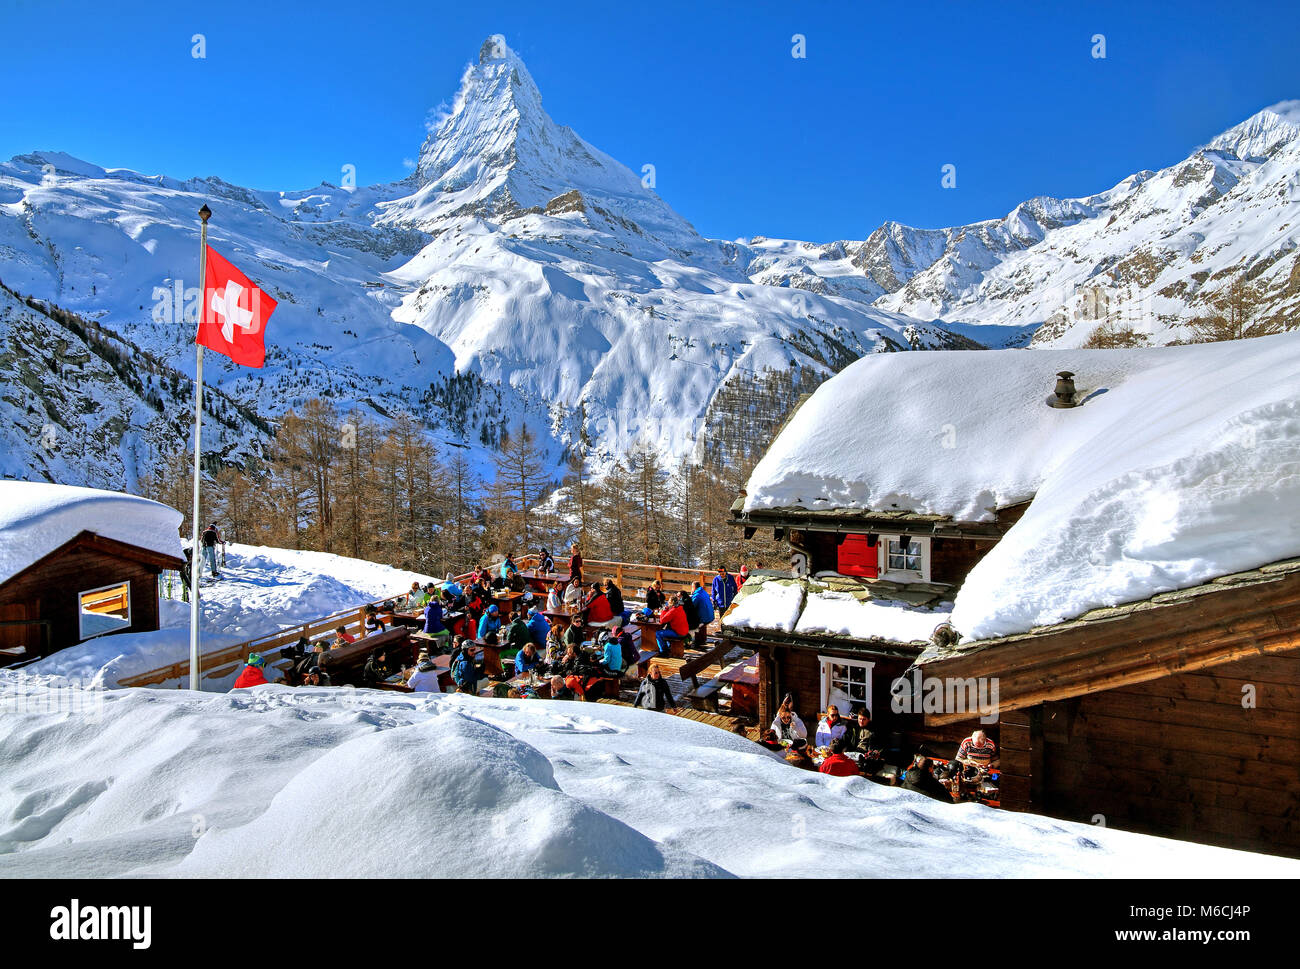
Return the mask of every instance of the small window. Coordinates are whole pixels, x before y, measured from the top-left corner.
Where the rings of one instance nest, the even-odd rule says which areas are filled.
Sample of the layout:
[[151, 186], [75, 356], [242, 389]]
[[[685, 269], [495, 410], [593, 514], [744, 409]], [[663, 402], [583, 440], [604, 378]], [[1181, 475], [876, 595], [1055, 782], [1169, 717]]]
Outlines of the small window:
[[821, 657], [822, 680], [821, 689], [822, 711], [830, 704], [834, 704], [841, 715], [847, 718], [856, 706], [871, 707], [872, 682], [872, 669], [874, 664], [870, 662], [827, 657]]
[[888, 562], [887, 566], [889, 571], [909, 571], [921, 573], [923, 556], [921, 543], [913, 538], [904, 546], [902, 538], [890, 538], [888, 548]]
[[80, 638], [84, 640], [126, 629], [131, 626], [130, 583], [125, 582], [84, 592], [79, 594]]

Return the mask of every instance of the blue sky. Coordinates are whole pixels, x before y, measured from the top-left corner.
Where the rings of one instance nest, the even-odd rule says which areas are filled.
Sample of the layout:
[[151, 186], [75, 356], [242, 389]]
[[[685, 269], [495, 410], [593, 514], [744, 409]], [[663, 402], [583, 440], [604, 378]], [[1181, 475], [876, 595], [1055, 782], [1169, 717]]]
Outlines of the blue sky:
[[[886, 219], [932, 228], [995, 217], [1033, 195], [1079, 196], [1103, 190], [1135, 170], [1163, 167], [1264, 106], [1300, 95], [1300, 3], [1026, 3], [947, 0], [931, 3], [557, 3], [233, 2], [201, 5], [1, 0], [0, 158], [37, 149], [61, 150], [98, 164], [182, 177], [213, 174], [258, 189], [292, 189], [341, 180], [342, 165], [355, 165], [359, 184], [400, 179], [423, 139], [428, 111], [454, 95], [461, 72], [489, 33], [502, 33], [528, 64], [552, 117], [635, 170], [654, 163], [659, 194], [709, 237], [764, 235], [810, 239], [863, 238]], [[941, 168], [956, 165], [957, 188], [941, 188]], [[195, 33], [206, 35], [206, 59], [190, 56]], [[1106, 59], [1092, 57], [1093, 34], [1105, 35]], [[806, 37], [806, 58], [791, 57], [794, 34]]]

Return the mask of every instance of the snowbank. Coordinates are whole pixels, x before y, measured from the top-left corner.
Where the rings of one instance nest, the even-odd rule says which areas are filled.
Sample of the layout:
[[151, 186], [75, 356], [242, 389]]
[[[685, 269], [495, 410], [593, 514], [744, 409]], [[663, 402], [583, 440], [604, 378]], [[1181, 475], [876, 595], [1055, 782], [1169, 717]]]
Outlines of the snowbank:
[[[408, 590], [412, 582], [440, 581], [436, 578], [370, 562], [327, 553], [229, 544], [220, 580], [202, 577], [200, 591], [201, 650], [214, 651]], [[189, 603], [165, 598], [160, 601], [160, 631], [144, 633], [128, 633], [104, 637], [56, 653], [27, 668], [34, 673], [61, 676], [82, 684], [113, 688], [123, 679], [189, 659]], [[205, 690], [230, 689], [237, 671], [224, 678], [203, 680]], [[178, 586], [171, 593], [179, 598]]]
[[52, 484], [18, 481], [0, 481], [0, 582], [6, 581], [84, 531], [160, 553], [180, 558], [182, 553], [179, 531], [183, 519], [180, 512], [148, 499], [116, 492]]
[[883, 877], [988, 876], [1203, 877], [1206, 871], [1230, 870], [1241, 876], [1297, 876], [1300, 863], [971, 805], [950, 806], [858, 778], [836, 778], [797, 770], [741, 738], [694, 721], [624, 707], [270, 686], [223, 695], [147, 690], [100, 691], [90, 711], [53, 714], [40, 709], [49, 685], [11, 671], [0, 674], [0, 876], [156, 876], [603, 875], [879, 876]]
[[[909, 510], [974, 521], [991, 520], [994, 507], [1035, 498], [1025, 515], [970, 574], [956, 600], [952, 621], [966, 638], [980, 639], [1017, 632], [1074, 616], [1092, 608], [1130, 601], [1300, 554], [1300, 363], [1300, 331], [1246, 341], [1144, 350], [1004, 351], [882, 355], [861, 359], [817, 390], [758, 464], [747, 487], [746, 510], [769, 508]], [[1056, 410], [1045, 405], [1059, 370], [1074, 371], [1080, 407]]]

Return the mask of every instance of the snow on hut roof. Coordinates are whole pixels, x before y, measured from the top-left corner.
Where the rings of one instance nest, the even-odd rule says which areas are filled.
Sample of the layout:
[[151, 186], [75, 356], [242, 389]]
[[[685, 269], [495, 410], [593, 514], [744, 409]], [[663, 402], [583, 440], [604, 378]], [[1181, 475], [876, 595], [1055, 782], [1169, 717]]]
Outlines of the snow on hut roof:
[[[1300, 331], [1250, 340], [1155, 349], [970, 351], [875, 355], [861, 359], [827, 382], [802, 406], [755, 469], [747, 487], [745, 511], [764, 508], [909, 510], [970, 521], [990, 520], [992, 508], [1034, 498], [1024, 515], [969, 575], [957, 596], [951, 621], [967, 640], [1009, 635], [1063, 621], [1093, 608], [1118, 605], [1300, 554]], [[1059, 370], [1073, 371], [1080, 406], [1061, 410], [1047, 406]]]
[[949, 621], [951, 587], [928, 585], [912, 587], [891, 582], [820, 573], [814, 578], [799, 579], [754, 574], [741, 588], [733, 607], [723, 619], [723, 626], [730, 631], [774, 632], [819, 639], [873, 640], [898, 643], [927, 643], [936, 626]]
[[183, 516], [173, 509], [152, 500], [117, 492], [52, 484], [2, 480], [0, 484], [0, 582], [5, 582], [87, 529], [100, 536], [175, 557], [181, 557], [180, 528]]

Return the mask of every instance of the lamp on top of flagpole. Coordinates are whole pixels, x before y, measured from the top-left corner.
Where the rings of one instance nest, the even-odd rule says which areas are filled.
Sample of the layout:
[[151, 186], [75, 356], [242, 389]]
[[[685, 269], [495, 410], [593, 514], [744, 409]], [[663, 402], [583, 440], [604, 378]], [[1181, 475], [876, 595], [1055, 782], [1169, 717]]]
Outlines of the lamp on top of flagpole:
[[[196, 341], [197, 348], [195, 413], [193, 506], [192, 511], [192, 543], [190, 552], [191, 600], [189, 683], [190, 690], [199, 690], [199, 576], [201, 569], [199, 551], [200, 529], [201, 433], [202, 421], [203, 361], [203, 344]], [[206, 291], [207, 225], [212, 213], [206, 202], [198, 212], [201, 222], [201, 234], [199, 286], [200, 296], [199, 317], [202, 321]]]

